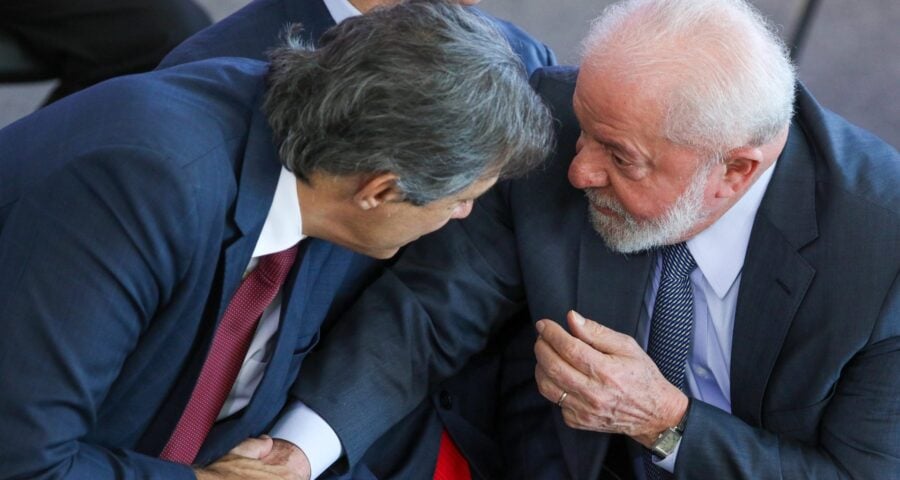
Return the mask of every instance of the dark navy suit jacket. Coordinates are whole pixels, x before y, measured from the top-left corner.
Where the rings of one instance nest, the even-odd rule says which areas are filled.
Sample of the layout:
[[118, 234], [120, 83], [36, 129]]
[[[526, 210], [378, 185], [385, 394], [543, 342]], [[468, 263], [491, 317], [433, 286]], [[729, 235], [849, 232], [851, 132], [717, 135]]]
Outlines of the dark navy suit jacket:
[[[239, 283], [268, 212], [281, 167], [267, 122], [260, 110], [266, 64], [248, 59], [215, 59], [143, 75], [118, 78], [58, 102], [0, 131], [0, 348], [0, 437], [0, 478], [143, 479], [194, 479], [190, 469], [156, 459], [188, 400], [218, 320]], [[199, 454], [197, 464], [213, 461], [243, 439], [264, 433], [282, 408], [303, 359], [319, 338], [319, 327], [332, 307], [355, 295], [371, 265], [365, 258], [321, 240], [309, 239], [287, 282], [279, 329], [265, 375], [247, 408], [216, 425]]]
[[[819, 106], [804, 88], [798, 87], [797, 114], [753, 225], [737, 302], [731, 359], [732, 415], [696, 400], [692, 405], [675, 468], [677, 478], [900, 478], [900, 278], [900, 156], [895, 149]], [[573, 308], [609, 327], [634, 336], [651, 268], [653, 254], [622, 255], [611, 252], [590, 225], [586, 197], [567, 182], [567, 171], [579, 131], [571, 106], [576, 71], [569, 69], [539, 70], [533, 81], [559, 120], [557, 155], [540, 171], [499, 185], [478, 201], [471, 216], [418, 241], [367, 291], [313, 354], [297, 385], [300, 398], [317, 411], [338, 431], [351, 462], [357, 461], [376, 431], [396, 420], [425, 395], [431, 383], [455, 372], [503, 321], [526, 306], [534, 320], [548, 318], [563, 322], [567, 311]], [[532, 381], [531, 393], [521, 389], [516, 399], [520, 415], [507, 416], [527, 454], [508, 464], [510, 478], [598, 478], [612, 436], [567, 428], [556, 406], [538, 396]], [[526, 350], [508, 375], [533, 379], [534, 357]], [[379, 318], [403, 319], [380, 323]]]
[[[467, 458], [475, 478], [494, 478], [499, 474], [502, 464], [496, 440], [494, 396], [476, 399], [457, 393], [460, 385], [476, 389], [493, 388], [499, 378], [501, 353], [505, 340], [501, 337], [490, 349], [473, 360], [461, 376], [434, 390], [430, 400], [420, 405], [373, 446], [364, 462], [349, 475], [355, 478], [427, 478], [432, 474], [438, 449], [441, 431], [446, 428]], [[210, 57], [231, 56], [264, 59], [266, 51], [280, 44], [280, 37], [287, 25], [298, 22], [304, 27], [302, 35], [314, 44], [324, 31], [335, 24], [322, 0], [256, 0], [227, 18], [193, 36], [170, 53], [161, 64], [161, 68]], [[529, 74], [538, 68], [556, 64], [556, 57], [550, 49], [513, 24], [473, 9], [493, 23], [505, 37]]]

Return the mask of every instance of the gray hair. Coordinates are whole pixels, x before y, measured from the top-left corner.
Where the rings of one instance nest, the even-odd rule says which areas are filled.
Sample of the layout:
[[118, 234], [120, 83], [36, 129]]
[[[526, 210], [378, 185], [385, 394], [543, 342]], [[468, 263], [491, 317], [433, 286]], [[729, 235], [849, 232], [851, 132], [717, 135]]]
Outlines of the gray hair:
[[[664, 106], [663, 135], [672, 142], [708, 151], [714, 154], [709, 158], [720, 158], [729, 150], [743, 146], [758, 146], [769, 142], [788, 125], [793, 114], [795, 72], [785, 45], [760, 13], [744, 0], [627, 0], [609, 7], [593, 24], [590, 33], [584, 43], [585, 61], [609, 66], [632, 79], [646, 82], [662, 96]], [[604, 63], [613, 57], [617, 63]]]
[[265, 110], [277, 139], [283, 164], [305, 182], [314, 170], [336, 175], [391, 172], [399, 176], [398, 185], [408, 201], [418, 206], [459, 192], [486, 175], [512, 176], [529, 170], [547, 157], [553, 138], [550, 113], [527, 83], [523, 66], [502, 35], [478, 16], [454, 4], [441, 1], [414, 0], [388, 8], [375, 9], [365, 15], [348, 19], [324, 33], [316, 50], [290, 37], [287, 46], [272, 51]]

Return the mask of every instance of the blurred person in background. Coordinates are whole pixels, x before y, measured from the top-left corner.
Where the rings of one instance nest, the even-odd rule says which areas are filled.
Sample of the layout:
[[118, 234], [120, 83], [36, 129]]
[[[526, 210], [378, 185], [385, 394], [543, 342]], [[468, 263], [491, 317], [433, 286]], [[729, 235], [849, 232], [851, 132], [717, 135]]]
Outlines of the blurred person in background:
[[[400, 0], [255, 0], [233, 14], [190, 38], [168, 55], [160, 64], [161, 68], [206, 58], [225, 56], [264, 59], [265, 52], [275, 46], [289, 25], [299, 24], [301, 37], [315, 44], [324, 31], [347, 18], [368, 12], [374, 8], [397, 4]], [[556, 58], [551, 49], [512, 23], [486, 14], [475, 8], [470, 9], [490, 21], [506, 38], [510, 46], [518, 55], [529, 74], [539, 67], [556, 65]], [[459, 4], [470, 7], [477, 4], [480, 0], [458, 0]]]
[[49, 0], [9, 0], [0, 3], [0, 30], [12, 36], [40, 63], [47, 65], [50, 73], [59, 79], [59, 84], [44, 102], [50, 103], [72, 93], [113, 77], [152, 70], [166, 54], [186, 38], [210, 25], [211, 21], [205, 11], [190, 0], [85, 0], [71, 1]]

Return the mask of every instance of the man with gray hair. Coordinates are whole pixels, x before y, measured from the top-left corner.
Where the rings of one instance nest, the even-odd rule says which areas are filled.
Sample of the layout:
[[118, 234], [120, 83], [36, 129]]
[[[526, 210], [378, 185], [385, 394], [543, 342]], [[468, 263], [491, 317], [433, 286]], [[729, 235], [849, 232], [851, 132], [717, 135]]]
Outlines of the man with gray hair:
[[[556, 157], [537, 173], [500, 184], [480, 200], [470, 217], [412, 245], [341, 320], [313, 357], [299, 384], [301, 400], [324, 417], [342, 439], [347, 460], [353, 464], [369, 439], [357, 424], [377, 432], [417, 400], [433, 382], [454, 372], [508, 318], [527, 307], [538, 333], [507, 351], [498, 393], [486, 390], [448, 392], [455, 398], [496, 399], [507, 431], [507, 477], [595, 479], [612, 472], [622, 478], [894, 478], [900, 475], [900, 252], [900, 155], [888, 145], [821, 107], [795, 78], [785, 47], [751, 5], [739, 0], [629, 0], [610, 7], [593, 25], [580, 69], [540, 69], [532, 81], [558, 120]], [[356, 413], [358, 399], [384, 408]], [[396, 325], [378, 320], [382, 317], [404, 319]]]
[[519, 61], [492, 26], [453, 3], [415, 1], [348, 20], [323, 35], [317, 50], [295, 42], [272, 53], [271, 65], [248, 59], [215, 59], [111, 81], [69, 97], [0, 131], [0, 328], [0, 377], [5, 381], [0, 410], [0, 478], [67, 479], [275, 479], [304, 477], [290, 442], [312, 450], [323, 440], [297, 438], [292, 384], [307, 353], [318, 343], [320, 326], [364, 285], [376, 259], [392, 257], [403, 245], [470, 213], [474, 200], [501, 177], [524, 172], [546, 156], [551, 139], [550, 116], [522, 74]]

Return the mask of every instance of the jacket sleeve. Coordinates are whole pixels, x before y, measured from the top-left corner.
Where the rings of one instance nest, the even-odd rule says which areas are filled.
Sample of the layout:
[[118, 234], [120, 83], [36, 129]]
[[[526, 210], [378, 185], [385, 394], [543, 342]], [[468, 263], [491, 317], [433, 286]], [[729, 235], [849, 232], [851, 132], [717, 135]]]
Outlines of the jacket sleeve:
[[104, 401], [123, 364], [150, 323], [157, 304], [166, 301], [190, 258], [193, 193], [188, 185], [153, 159], [154, 153], [131, 147], [110, 147], [85, 154], [26, 190], [10, 211], [0, 234], [0, 376], [3, 383], [0, 411], [0, 479], [194, 479], [189, 468], [91, 440]]
[[751, 426], [734, 416], [701, 402], [693, 402], [675, 468], [677, 478], [731, 478], [736, 479], [781, 478], [897, 478], [900, 474], [900, 429], [900, 302], [900, 278], [896, 278], [884, 303], [870, 342], [845, 366], [829, 397], [819, 403], [795, 412], [792, 418], [796, 428], [811, 428], [818, 432], [816, 444], [802, 443], [782, 435]]
[[371, 443], [414, 408], [427, 394], [429, 388], [461, 369], [471, 355], [483, 349], [489, 338], [524, 302], [513, 231], [507, 215], [504, 186], [500, 185], [478, 200], [470, 218], [455, 222], [407, 247], [398, 262], [381, 276], [340, 319], [306, 361], [293, 393], [324, 418], [338, 434], [349, 462], [355, 464]]

